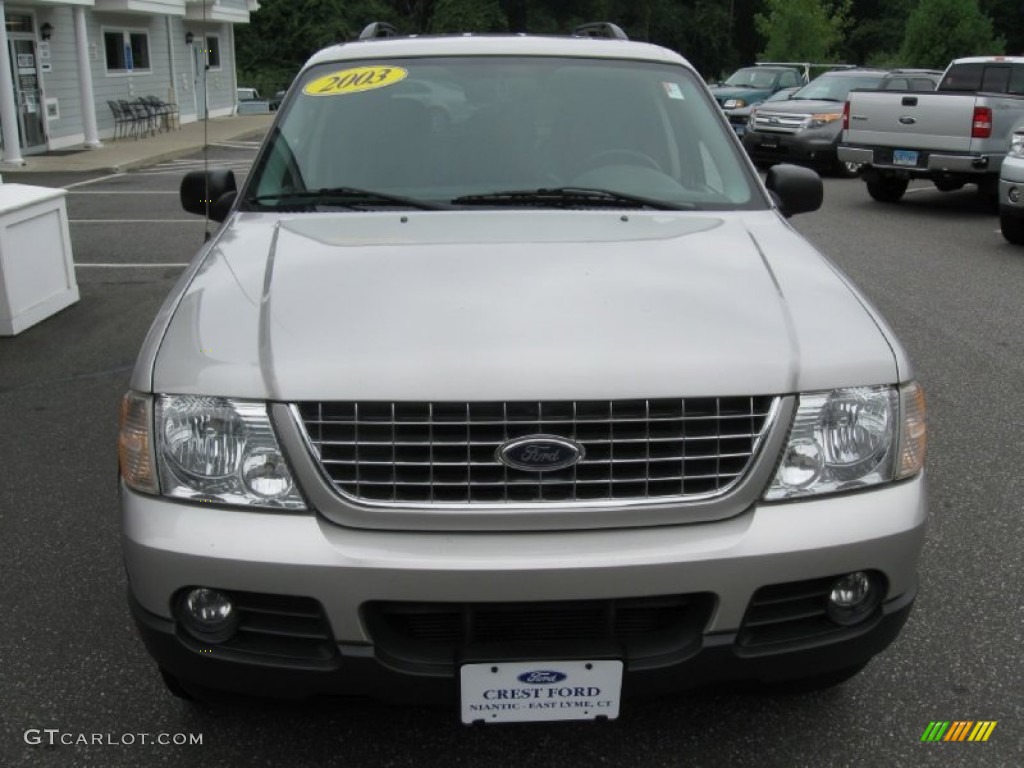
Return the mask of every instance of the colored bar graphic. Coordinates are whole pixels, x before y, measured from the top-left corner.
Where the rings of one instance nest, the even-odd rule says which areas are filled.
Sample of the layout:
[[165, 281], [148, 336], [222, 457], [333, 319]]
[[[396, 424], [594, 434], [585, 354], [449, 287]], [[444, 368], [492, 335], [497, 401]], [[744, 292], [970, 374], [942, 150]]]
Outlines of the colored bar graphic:
[[922, 734], [920, 740], [922, 742], [961, 742], [966, 741], [979, 742], [988, 741], [998, 721], [931, 721]]
[[939, 741], [946, 732], [950, 725], [949, 721], [932, 721], [921, 736], [921, 742], [928, 742]]
[[969, 728], [973, 723], [969, 721], [954, 721], [944, 741], [963, 741], [967, 734]]
[[968, 739], [970, 741], [987, 741], [996, 725], [997, 721], [979, 721], [970, 735]]

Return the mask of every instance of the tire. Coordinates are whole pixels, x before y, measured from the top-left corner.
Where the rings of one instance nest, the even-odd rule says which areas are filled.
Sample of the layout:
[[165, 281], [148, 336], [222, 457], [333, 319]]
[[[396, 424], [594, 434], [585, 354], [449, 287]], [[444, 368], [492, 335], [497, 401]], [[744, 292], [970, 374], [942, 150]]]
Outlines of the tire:
[[825, 673], [795, 679], [762, 683], [760, 690], [765, 693], [789, 695], [798, 695], [811, 693], [835, 687], [849, 680], [858, 674], [867, 666], [868, 662], [863, 663]]
[[866, 179], [867, 188], [871, 197], [877, 201], [887, 203], [894, 203], [899, 201], [905, 193], [910, 180], [894, 177], [887, 177], [871, 176]]
[[1010, 243], [1016, 245], [1024, 245], [1024, 217], [1011, 214], [1004, 210], [1000, 210], [1000, 226], [1003, 237]]

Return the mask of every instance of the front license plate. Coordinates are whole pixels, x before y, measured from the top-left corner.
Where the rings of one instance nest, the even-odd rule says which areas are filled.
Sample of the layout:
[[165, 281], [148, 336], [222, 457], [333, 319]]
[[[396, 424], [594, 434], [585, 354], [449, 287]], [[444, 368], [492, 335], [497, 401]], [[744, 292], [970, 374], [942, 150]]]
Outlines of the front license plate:
[[490, 723], [536, 721], [614, 719], [619, 715], [623, 662], [616, 660], [597, 661], [546, 661], [484, 664], [469, 664], [461, 667], [461, 714], [463, 723], [485, 722]]
[[894, 165], [909, 166], [916, 166], [918, 161], [918, 152], [916, 151], [900, 150], [898, 149], [893, 151], [893, 161]]

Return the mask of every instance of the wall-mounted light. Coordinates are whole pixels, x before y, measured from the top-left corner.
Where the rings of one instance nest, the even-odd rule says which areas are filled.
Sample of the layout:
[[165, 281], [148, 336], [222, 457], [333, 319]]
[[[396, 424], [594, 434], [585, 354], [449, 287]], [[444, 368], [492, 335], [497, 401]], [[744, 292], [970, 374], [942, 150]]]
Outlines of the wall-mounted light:
[[42, 41], [48, 41], [51, 39], [53, 31], [53, 27], [48, 21], [40, 26], [40, 33]]
[[191, 46], [193, 43], [195, 38], [193, 33], [191, 31], [187, 31], [185, 37], [186, 46], [187, 45]]

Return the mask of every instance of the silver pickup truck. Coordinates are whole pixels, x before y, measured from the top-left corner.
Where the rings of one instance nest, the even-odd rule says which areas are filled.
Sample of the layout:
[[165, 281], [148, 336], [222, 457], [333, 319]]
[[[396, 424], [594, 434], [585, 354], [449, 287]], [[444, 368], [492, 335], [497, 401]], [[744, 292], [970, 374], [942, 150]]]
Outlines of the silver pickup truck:
[[862, 164], [862, 175], [872, 198], [886, 203], [901, 199], [911, 178], [930, 178], [941, 191], [953, 191], [969, 183], [977, 184], [981, 194], [994, 197], [997, 190], [1000, 167], [1008, 149], [1011, 129], [1024, 115], [1024, 57], [977, 57], [954, 60], [948, 67], [935, 93], [851, 91], [844, 110], [844, 133], [838, 151], [840, 161]]

